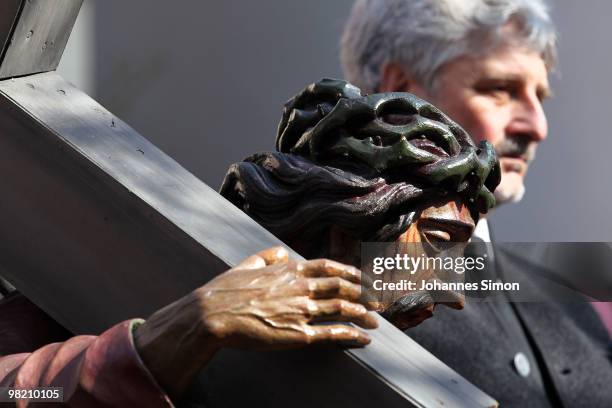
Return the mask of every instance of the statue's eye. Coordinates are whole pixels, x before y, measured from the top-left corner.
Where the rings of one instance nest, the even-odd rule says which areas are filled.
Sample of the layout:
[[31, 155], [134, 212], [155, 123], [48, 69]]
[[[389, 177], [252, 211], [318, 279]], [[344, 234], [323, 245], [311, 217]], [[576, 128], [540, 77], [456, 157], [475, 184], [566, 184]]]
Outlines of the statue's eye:
[[433, 230], [429, 229], [424, 231], [423, 230], [423, 234], [430, 239], [436, 241], [446, 242], [450, 242], [451, 236], [448, 232], [440, 230]]
[[421, 229], [421, 234], [423, 239], [423, 243], [425, 248], [427, 252], [431, 252], [430, 255], [436, 254], [441, 252], [448, 248], [444, 245], [451, 242], [451, 235], [449, 232], [439, 229], [426, 227]]

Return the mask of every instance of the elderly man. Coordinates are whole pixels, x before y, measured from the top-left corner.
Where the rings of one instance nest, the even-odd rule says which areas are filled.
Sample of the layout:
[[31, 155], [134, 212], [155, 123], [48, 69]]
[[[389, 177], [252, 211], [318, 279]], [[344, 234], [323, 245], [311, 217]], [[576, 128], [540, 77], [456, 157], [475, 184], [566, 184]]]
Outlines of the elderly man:
[[[369, 92], [392, 91], [410, 92], [433, 103], [466, 129], [475, 141], [488, 140], [494, 145], [501, 162], [502, 181], [495, 193], [498, 204], [519, 201], [525, 192], [524, 177], [538, 145], [547, 136], [547, 121], [541, 104], [549, 94], [548, 74], [555, 64], [556, 35], [545, 4], [539, 0], [409, 0], [358, 0], [353, 9], [341, 41], [341, 59], [347, 79]], [[506, 407], [605, 407], [612, 405], [612, 367], [609, 357], [609, 337], [594, 309], [587, 302], [569, 305], [497, 302], [469, 303], [461, 313], [438, 308], [433, 318], [406, 332], [412, 337], [475, 384], [498, 399]], [[494, 250], [495, 260], [490, 269], [499, 279], [518, 278], [507, 273], [524, 270], [526, 285], [530, 285], [529, 262], [516, 253], [511, 256]], [[487, 220], [481, 220], [476, 229], [476, 236], [489, 242]]]

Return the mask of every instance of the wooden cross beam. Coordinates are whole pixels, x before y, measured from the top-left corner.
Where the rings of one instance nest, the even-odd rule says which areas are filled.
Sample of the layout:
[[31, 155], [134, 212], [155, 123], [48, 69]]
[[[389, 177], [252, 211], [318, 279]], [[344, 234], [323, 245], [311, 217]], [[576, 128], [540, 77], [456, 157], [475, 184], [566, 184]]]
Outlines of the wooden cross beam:
[[[97, 333], [126, 318], [145, 316], [196, 288], [249, 255], [282, 243], [110, 112], [55, 73], [82, 0], [3, 0], [0, 6], [0, 127], [0, 274], [73, 333]], [[386, 321], [380, 318], [380, 328], [372, 332], [372, 344], [362, 349], [328, 352], [305, 350], [277, 353], [253, 353], [230, 350], [222, 351], [202, 373], [203, 385], [210, 407], [237, 407], [256, 400], [261, 406], [280, 407], [289, 399], [293, 407], [330, 406], [370, 407], [374, 404], [389, 407], [492, 407], [495, 402]], [[256, 373], [266, 369], [266, 381]], [[339, 383], [341, 378], [351, 378], [350, 382]], [[274, 374], [277, 382], [268, 381]]]
[[0, 6], [0, 44], [2, 48], [0, 68], [0, 79], [56, 70], [81, 6], [83, 0], [54, 0], [50, 1], [38, 0], [3, 0]]

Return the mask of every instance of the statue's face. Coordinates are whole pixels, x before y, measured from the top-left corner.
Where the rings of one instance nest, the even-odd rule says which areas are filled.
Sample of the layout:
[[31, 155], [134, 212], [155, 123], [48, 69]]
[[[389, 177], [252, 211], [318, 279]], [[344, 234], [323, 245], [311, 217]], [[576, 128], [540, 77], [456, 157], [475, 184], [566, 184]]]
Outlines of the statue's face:
[[[396, 242], [410, 244], [404, 247], [415, 256], [425, 253], [429, 256], [444, 256], [444, 252], [448, 250], [449, 246], [453, 248], [455, 255], [461, 255], [475, 228], [475, 223], [468, 208], [461, 199], [433, 204], [423, 209], [415, 221], [404, 234], [399, 237]], [[406, 328], [416, 326], [432, 315], [437, 303], [425, 294], [419, 294], [415, 297], [423, 303], [416, 305], [410, 313], [390, 313], [387, 317], [399, 327]], [[462, 309], [464, 305], [464, 297], [462, 293], [447, 292], [444, 296], [445, 305], [457, 309]], [[418, 282], [422, 280], [441, 279], [434, 270], [421, 270], [418, 276], [408, 276], [411, 280]], [[418, 300], [412, 300], [416, 304]]]
[[432, 205], [422, 210], [414, 223], [412, 223], [408, 230], [399, 237], [397, 241], [401, 242], [422, 243], [426, 244], [435, 250], [440, 244], [449, 243], [465, 243], [470, 239], [475, 227], [475, 223], [467, 206], [459, 199]]
[[[432, 257], [461, 256], [475, 228], [475, 222], [470, 211], [461, 198], [442, 200], [417, 209], [415, 217], [407, 230], [398, 237], [388, 248], [390, 252], [385, 255], [393, 257], [397, 254], [418, 258], [423, 254]], [[370, 292], [369, 298], [371, 307], [382, 312], [387, 310], [386, 317], [399, 327], [406, 328], [414, 326], [431, 317], [438, 302], [460, 310], [464, 305], [463, 293], [447, 292], [440, 294], [437, 300], [429, 293], [416, 290], [412, 292], [387, 291], [383, 292]], [[362, 242], [339, 229], [333, 227], [327, 256], [339, 261], [361, 267]], [[403, 279], [411, 280], [420, 287], [421, 281], [444, 280], [461, 277], [453, 275], [441, 275], [439, 271], [423, 268], [414, 275], [408, 272], [385, 272], [384, 276], [371, 276], [372, 279], [382, 279], [389, 282], [398, 282]]]

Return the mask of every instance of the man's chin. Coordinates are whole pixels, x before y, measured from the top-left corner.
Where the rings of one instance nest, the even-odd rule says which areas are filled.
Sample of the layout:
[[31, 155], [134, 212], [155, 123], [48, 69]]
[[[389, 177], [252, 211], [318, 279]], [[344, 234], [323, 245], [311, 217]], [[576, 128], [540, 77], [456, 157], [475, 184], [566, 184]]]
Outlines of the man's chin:
[[495, 190], [494, 194], [496, 201], [496, 206], [508, 203], [518, 203], [523, 197], [526, 191], [521, 175], [514, 173], [502, 173], [502, 180], [499, 186]]

